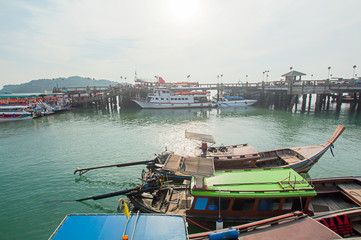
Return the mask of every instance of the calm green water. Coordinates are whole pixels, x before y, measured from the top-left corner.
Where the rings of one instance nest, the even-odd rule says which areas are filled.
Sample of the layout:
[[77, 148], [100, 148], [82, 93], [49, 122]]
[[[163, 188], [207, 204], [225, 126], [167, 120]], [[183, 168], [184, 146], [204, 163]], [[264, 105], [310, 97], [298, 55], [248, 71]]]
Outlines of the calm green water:
[[98, 201], [76, 202], [65, 201], [111, 192], [133, 187], [138, 184], [142, 166], [135, 166], [124, 168], [114, 168], [91, 171], [81, 177], [72, 174], [77, 167], [88, 167], [126, 162], [149, 160], [154, 157], [154, 153], [158, 153], [167, 148], [181, 155], [191, 151], [198, 143], [184, 138], [185, 130], [213, 135], [219, 144], [230, 144], [249, 143], [259, 150], [268, 150], [278, 148], [318, 144], [325, 143], [340, 123], [347, 128], [336, 143], [333, 158], [328, 151], [310, 173], [311, 177], [319, 177], [349, 175], [361, 175], [360, 161], [361, 125], [360, 116], [343, 109], [342, 113], [303, 114], [256, 108], [247, 109], [211, 110], [128, 110], [117, 113], [95, 110], [80, 110], [27, 121], [0, 123], [0, 180], [1, 184], [0, 205], [0, 239], [47, 239], [67, 214], [74, 213], [115, 213], [119, 196]]

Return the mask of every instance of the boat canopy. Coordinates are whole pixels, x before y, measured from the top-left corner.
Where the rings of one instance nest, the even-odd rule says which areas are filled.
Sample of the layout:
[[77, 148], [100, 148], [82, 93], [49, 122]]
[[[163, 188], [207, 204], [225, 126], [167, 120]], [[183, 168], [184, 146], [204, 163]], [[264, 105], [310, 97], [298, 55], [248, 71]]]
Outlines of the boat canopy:
[[223, 98], [232, 100], [239, 99], [244, 99], [244, 97], [240, 96], [226, 96]]
[[247, 170], [215, 172], [215, 175], [210, 177], [204, 177], [203, 182], [203, 189], [192, 189], [195, 185], [195, 178], [192, 177], [191, 187], [193, 196], [220, 197], [252, 198], [271, 198], [294, 197], [299, 197], [316, 196], [316, 193], [313, 187], [299, 174], [289, 168], [280, 168], [278, 169], [267, 169]]
[[187, 232], [184, 216], [156, 215], [148, 214], [134, 215], [130, 215], [129, 220], [128, 217], [122, 214], [71, 214], [67, 216], [49, 239], [56, 240], [65, 239], [70, 240], [81, 239], [94, 240], [98, 239], [117, 240], [122, 239], [123, 234], [128, 235], [129, 239], [187, 239]]
[[212, 135], [203, 134], [191, 132], [185, 131], [185, 137], [189, 139], [196, 140], [204, 142], [212, 143], [216, 143], [216, 141], [214, 139]]
[[194, 157], [185, 157], [177, 155], [171, 154], [173, 155], [169, 155], [163, 167], [161, 168], [164, 170], [171, 171], [194, 176], [213, 176], [215, 171], [214, 168], [214, 164], [213, 159], [208, 158]]

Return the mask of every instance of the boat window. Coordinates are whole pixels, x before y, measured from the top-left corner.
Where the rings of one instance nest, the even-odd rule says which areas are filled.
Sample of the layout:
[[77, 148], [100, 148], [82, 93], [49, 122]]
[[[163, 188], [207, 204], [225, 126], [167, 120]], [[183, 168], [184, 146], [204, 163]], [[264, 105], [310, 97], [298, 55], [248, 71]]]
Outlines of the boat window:
[[161, 100], [164, 100], [164, 98], [161, 98]]
[[158, 98], [154, 98], [157, 100], [158, 100]]
[[194, 208], [196, 210], [205, 210], [207, 205], [208, 199], [209, 198], [197, 198], [196, 201]]
[[294, 198], [290, 199], [285, 199], [282, 209], [283, 210], [293, 210], [291, 211], [302, 210], [305, 206], [307, 198], [302, 198], [302, 200], [299, 198]]
[[239, 211], [252, 211], [255, 201], [254, 199], [235, 199], [232, 208], [232, 210]]
[[171, 98], [171, 100], [174, 100], [174, 98]]
[[257, 207], [257, 211], [277, 211], [279, 208], [280, 203], [280, 199], [260, 199]]
[[219, 198], [211, 198], [208, 205], [208, 210], [219, 210], [219, 206], [220, 208], [220, 210], [227, 210], [229, 206], [230, 200], [231, 199], [228, 199], [222, 198], [220, 202], [219, 203]]

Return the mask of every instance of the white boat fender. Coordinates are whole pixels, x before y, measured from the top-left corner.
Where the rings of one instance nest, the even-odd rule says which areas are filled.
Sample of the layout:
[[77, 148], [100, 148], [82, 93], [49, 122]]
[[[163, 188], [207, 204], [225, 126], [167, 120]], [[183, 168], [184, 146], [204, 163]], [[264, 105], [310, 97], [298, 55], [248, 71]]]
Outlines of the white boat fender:
[[209, 234], [209, 240], [225, 240], [234, 239], [238, 239], [239, 235], [239, 232], [235, 229], [229, 228], [228, 230], [212, 233]]
[[216, 222], [216, 230], [224, 229], [223, 228], [223, 222], [221, 218], [218, 218]]

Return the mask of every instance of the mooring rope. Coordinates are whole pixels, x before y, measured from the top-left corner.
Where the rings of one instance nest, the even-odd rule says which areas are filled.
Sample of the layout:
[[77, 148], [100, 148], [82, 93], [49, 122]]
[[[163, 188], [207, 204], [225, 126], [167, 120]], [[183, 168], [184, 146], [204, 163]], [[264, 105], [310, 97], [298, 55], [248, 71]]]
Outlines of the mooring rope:
[[334, 174], [338, 175], [340, 174], [336, 172], [325, 168], [320, 166], [317, 162], [315, 165], [321, 168], [322, 169], [323, 169]]
[[202, 228], [208, 231], [213, 231], [209, 229], [205, 227], [204, 227], [197, 223], [193, 221], [186, 217], [186, 220], [189, 221], [197, 226]]

